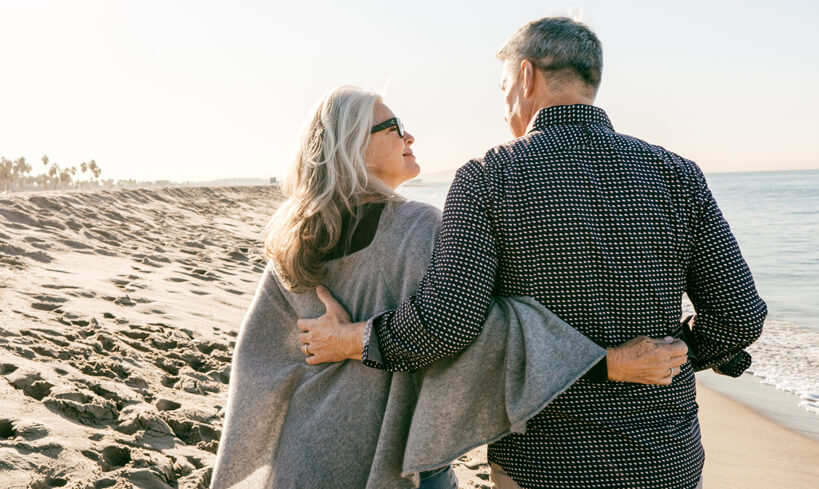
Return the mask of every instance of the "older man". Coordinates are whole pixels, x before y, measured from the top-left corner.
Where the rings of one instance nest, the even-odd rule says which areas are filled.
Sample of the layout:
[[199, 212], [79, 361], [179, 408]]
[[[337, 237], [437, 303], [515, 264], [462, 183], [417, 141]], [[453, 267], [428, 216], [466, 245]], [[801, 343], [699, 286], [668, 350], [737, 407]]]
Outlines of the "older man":
[[[580, 379], [529, 422], [525, 434], [513, 434], [490, 445], [488, 452], [496, 484], [501, 487], [546, 488], [693, 488], [700, 484], [704, 457], [697, 417], [694, 371], [708, 367], [736, 377], [751, 363], [744, 349], [759, 336], [766, 312], [748, 268], [698, 166], [660, 147], [615, 132], [605, 112], [592, 105], [601, 79], [602, 52], [599, 40], [586, 26], [565, 18], [546, 18], [529, 23], [514, 34], [497, 55], [504, 63], [501, 86], [506, 102], [506, 120], [517, 139], [488, 151], [482, 159], [470, 161], [457, 172], [444, 208], [441, 231], [429, 268], [416, 295], [397, 308], [363, 323], [341, 326], [364, 333], [363, 362], [378, 368], [410, 370], [465, 349], [479, 333], [492, 296], [531, 295], [598, 344], [611, 347], [639, 335], [685, 337], [694, 356], [666, 386], [626, 383], [610, 370], [607, 380]], [[680, 326], [682, 294], [687, 293], [698, 312], [695, 327]], [[339, 320], [324, 316], [309, 327]], [[623, 351], [609, 348], [612, 358]]]

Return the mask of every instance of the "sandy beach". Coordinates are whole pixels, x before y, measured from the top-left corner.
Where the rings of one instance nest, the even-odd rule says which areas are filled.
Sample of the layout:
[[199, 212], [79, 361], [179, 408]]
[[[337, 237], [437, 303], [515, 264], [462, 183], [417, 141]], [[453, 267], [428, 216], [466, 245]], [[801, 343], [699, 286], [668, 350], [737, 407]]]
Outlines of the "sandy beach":
[[[282, 198], [275, 187], [226, 187], [92, 192], [48, 192], [0, 196], [0, 488], [148, 489], [207, 488], [221, 430], [234, 339], [265, 262], [261, 249], [262, 229]], [[705, 488], [819, 488], [819, 442], [785, 429], [735, 401], [700, 385], [697, 389], [706, 454]], [[463, 488], [490, 488], [484, 447], [461, 457], [455, 468]]]

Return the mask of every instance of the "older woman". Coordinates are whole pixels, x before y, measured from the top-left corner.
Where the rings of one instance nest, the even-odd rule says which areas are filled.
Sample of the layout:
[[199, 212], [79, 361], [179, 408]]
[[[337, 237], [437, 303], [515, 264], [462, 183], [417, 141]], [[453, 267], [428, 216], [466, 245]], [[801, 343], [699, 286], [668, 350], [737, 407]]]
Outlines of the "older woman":
[[[366, 367], [360, 361], [363, 340], [360, 331], [304, 335], [296, 327], [298, 317], [318, 317], [325, 309], [315, 288], [323, 283], [347, 306], [353, 318], [366, 318], [396, 305], [414, 293], [428, 263], [441, 213], [431, 206], [403, 200], [393, 190], [420, 172], [411, 148], [414, 138], [377, 95], [352, 87], [340, 87], [324, 98], [305, 127], [299, 151], [284, 188], [289, 197], [271, 221], [266, 247], [270, 261], [243, 324], [235, 349], [224, 428], [213, 476], [212, 488], [412, 488], [453, 488], [457, 485], [448, 463], [469, 449], [525, 427], [526, 420], [603, 358], [606, 352], [568, 326], [531, 298], [498, 299], [474, 348], [414, 373], [392, 373]], [[323, 299], [331, 293], [319, 287]]]

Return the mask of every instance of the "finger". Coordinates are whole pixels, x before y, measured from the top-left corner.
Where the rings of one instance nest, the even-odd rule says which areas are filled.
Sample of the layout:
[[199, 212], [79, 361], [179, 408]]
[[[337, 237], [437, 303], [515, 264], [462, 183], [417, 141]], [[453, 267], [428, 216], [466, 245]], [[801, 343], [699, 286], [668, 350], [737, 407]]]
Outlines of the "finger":
[[299, 319], [297, 322], [297, 327], [301, 330], [308, 331], [312, 328], [315, 321], [314, 319]]
[[334, 311], [341, 307], [341, 306], [331, 293], [326, 287], [320, 285], [316, 287], [316, 293], [318, 297], [324, 305], [327, 312]]
[[670, 336], [666, 336], [662, 339], [667, 343], [673, 343], [674, 339], [674, 338]]
[[298, 333], [298, 339], [300, 343], [305, 344], [309, 344], [310, 342], [309, 332]]
[[670, 368], [665, 371], [665, 375], [662, 379], [662, 384], [660, 385], [668, 385], [673, 381], [674, 373], [674, 368], [672, 367], [668, 367]]
[[663, 349], [668, 353], [670, 357], [675, 357], [680, 356], [687, 355], [688, 351], [688, 347], [686, 343], [681, 340], [675, 339], [672, 343], [666, 344], [659, 346]]
[[688, 357], [685, 355], [681, 355], [683, 356], [671, 357], [669, 365], [672, 367], [679, 367], [688, 362]]
[[339, 315], [343, 317], [348, 315], [346, 309], [340, 304], [326, 287], [320, 285], [316, 287], [316, 292], [318, 297], [324, 305], [327, 313], [334, 313], [335, 315]]
[[322, 355], [314, 355], [306, 357], [306, 363], [309, 365], [315, 365], [319, 364], [324, 363], [324, 360]]

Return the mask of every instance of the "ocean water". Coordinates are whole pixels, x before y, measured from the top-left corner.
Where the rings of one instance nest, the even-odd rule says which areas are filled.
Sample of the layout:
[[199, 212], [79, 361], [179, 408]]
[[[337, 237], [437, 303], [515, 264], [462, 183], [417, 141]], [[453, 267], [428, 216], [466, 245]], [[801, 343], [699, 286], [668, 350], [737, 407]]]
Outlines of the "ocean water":
[[[794, 400], [806, 409], [819, 415], [819, 171], [789, 171], [706, 175], [710, 188], [738, 241], [743, 254], [751, 269], [761, 296], [768, 304], [769, 312], [762, 337], [749, 349], [753, 357], [753, 366], [748, 370], [762, 382], [794, 394]], [[443, 208], [449, 183], [406, 186], [400, 190], [408, 198], [421, 201]]]
[[769, 311], [762, 337], [749, 350], [754, 359], [750, 372], [766, 383], [798, 395], [800, 405], [819, 415], [819, 171], [794, 171], [707, 175], [709, 185], [737, 239], [754, 276], [760, 295], [767, 302]]

